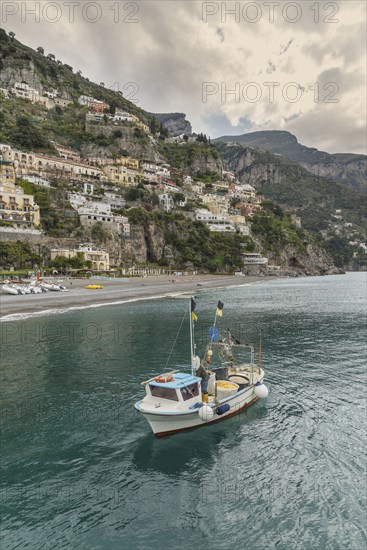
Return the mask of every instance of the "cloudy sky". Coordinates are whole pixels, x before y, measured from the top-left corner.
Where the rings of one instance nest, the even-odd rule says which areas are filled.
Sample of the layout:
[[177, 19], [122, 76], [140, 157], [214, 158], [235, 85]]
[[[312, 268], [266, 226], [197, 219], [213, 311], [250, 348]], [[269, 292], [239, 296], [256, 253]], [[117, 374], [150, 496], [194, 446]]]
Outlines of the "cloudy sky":
[[196, 132], [202, 131], [213, 137], [228, 134], [235, 135], [258, 130], [280, 129], [292, 132], [306, 145], [331, 152], [366, 153], [366, 0], [319, 1], [312, 0], [282, 1], [202, 2], [198, 0], [140, 0], [128, 2], [112, 0], [77, 0], [35, 1], [1, 0], [1, 26], [16, 33], [16, 38], [34, 48], [40, 46], [92, 80], [120, 90], [146, 110], [154, 112], [185, 112]]

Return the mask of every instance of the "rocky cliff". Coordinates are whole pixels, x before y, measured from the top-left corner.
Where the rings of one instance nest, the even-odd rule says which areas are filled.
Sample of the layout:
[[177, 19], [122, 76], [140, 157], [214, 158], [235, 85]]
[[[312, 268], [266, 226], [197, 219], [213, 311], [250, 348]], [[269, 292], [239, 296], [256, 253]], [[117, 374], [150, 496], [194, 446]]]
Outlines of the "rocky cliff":
[[151, 113], [154, 117], [166, 127], [168, 131], [171, 136], [178, 136], [182, 134], [186, 134], [188, 135], [192, 133], [192, 127], [190, 122], [186, 120], [186, 114], [182, 113]]
[[314, 243], [308, 244], [304, 253], [300, 253], [298, 248], [291, 244], [285, 246], [281, 251], [277, 251], [277, 253], [271, 252], [266, 253], [269, 260], [269, 265], [279, 266], [283, 272], [287, 272], [290, 274], [295, 274], [301, 276], [338, 274], [344, 272], [340, 269], [335, 267], [333, 261], [332, 257], [319, 246]]

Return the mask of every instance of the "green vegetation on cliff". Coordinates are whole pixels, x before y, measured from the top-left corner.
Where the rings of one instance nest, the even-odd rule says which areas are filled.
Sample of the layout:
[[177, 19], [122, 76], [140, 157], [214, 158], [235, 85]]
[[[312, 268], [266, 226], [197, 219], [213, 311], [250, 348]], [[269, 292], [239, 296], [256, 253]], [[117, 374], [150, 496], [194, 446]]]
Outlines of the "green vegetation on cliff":
[[203, 178], [209, 177], [206, 182], [215, 181], [221, 177], [222, 162], [220, 154], [216, 147], [202, 142], [191, 142], [169, 143], [162, 141], [159, 145], [159, 150], [162, 155], [172, 167], [195, 176]]
[[21, 268], [28, 267], [32, 268], [35, 263], [39, 263], [39, 256], [32, 251], [28, 243], [19, 240], [15, 242], [4, 242], [0, 241], [0, 268], [4, 269], [5, 268], [12, 267], [16, 269]]
[[[149, 257], [149, 260], [164, 265], [170, 264], [176, 268], [181, 269], [190, 266], [212, 272], [232, 272], [242, 268], [242, 255], [243, 249], [242, 244], [247, 245], [248, 239], [240, 235], [216, 233], [209, 232], [208, 228], [201, 221], [194, 221], [190, 218], [178, 213], [148, 212], [140, 208], [136, 208], [126, 211], [131, 224], [143, 225], [146, 232], [149, 225], [154, 224], [160, 232], [164, 242], [164, 249], [161, 257]], [[166, 254], [168, 250], [170, 254], [168, 258]]]
[[252, 234], [256, 237], [260, 238], [265, 251], [273, 251], [280, 250], [284, 247], [289, 244], [295, 245], [301, 253], [305, 253], [306, 249], [305, 243], [309, 241], [311, 236], [305, 231], [295, 226], [292, 222], [289, 216], [285, 215], [281, 208], [270, 201], [266, 201], [262, 203], [262, 210], [252, 218]]

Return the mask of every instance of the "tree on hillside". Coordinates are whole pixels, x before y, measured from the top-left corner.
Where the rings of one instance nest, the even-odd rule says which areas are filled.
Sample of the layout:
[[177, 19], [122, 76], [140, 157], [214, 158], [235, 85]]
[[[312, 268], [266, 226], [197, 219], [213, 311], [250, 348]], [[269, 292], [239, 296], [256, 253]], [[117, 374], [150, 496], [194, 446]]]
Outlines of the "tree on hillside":
[[11, 31], [10, 33], [9, 31], [9, 36], [11, 40], [14, 40], [15, 36], [15, 33]]
[[159, 129], [160, 137], [163, 136], [164, 138], [168, 137], [168, 130], [161, 122], [160, 125]]
[[149, 126], [150, 130], [153, 135], [158, 132], [159, 127], [156, 119], [153, 117], [150, 121]]
[[50, 60], [54, 60], [56, 59], [54, 54], [50, 53], [47, 55], [47, 58]]
[[173, 195], [173, 199], [175, 203], [182, 202], [184, 202], [186, 197], [185, 196], [183, 193], [174, 193]]
[[45, 148], [49, 145], [47, 140], [40, 130], [37, 127], [33, 126], [29, 118], [25, 116], [18, 116], [16, 120], [16, 127], [11, 130], [11, 138], [12, 142], [21, 147], [28, 149], [41, 148]]
[[201, 133], [199, 133], [196, 140], [198, 142], [207, 143], [208, 141], [207, 136], [205, 134]]
[[103, 227], [102, 222], [97, 222], [92, 226], [91, 231], [91, 235], [92, 239], [99, 243], [102, 243], [108, 240], [109, 236], [109, 234], [107, 230]]
[[44, 48], [40, 46], [41, 47], [38, 47], [36, 51], [41, 55], [44, 55]]

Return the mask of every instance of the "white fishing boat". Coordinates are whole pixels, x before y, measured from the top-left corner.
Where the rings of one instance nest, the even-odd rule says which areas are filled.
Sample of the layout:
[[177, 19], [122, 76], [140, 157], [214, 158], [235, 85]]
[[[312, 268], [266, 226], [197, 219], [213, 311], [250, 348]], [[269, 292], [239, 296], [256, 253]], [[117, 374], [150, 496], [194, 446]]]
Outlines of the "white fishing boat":
[[61, 291], [60, 285], [54, 284], [56, 283], [50, 283], [44, 282], [40, 285], [46, 290], [51, 291]]
[[[194, 328], [197, 318], [195, 312], [196, 303], [192, 297], [190, 303], [190, 329], [191, 373], [175, 371], [161, 374], [142, 383], [146, 393], [145, 397], [135, 404], [135, 408], [148, 422], [155, 436], [159, 437], [204, 426], [227, 418], [239, 413], [254, 403], [260, 398], [267, 398], [268, 390], [263, 382], [264, 374], [261, 364], [261, 339], [258, 352], [257, 365], [254, 359], [255, 352], [253, 344], [242, 344], [227, 329], [225, 335], [221, 336], [217, 327], [217, 317], [222, 317], [223, 303], [219, 301], [217, 307], [213, 326], [209, 328], [209, 342], [206, 348], [203, 361], [196, 355], [196, 346], [194, 338]], [[203, 366], [209, 375], [208, 388], [199, 374], [203, 373]]]
[[4, 292], [11, 295], [18, 295], [19, 293], [17, 288], [14, 287], [16, 286], [9, 284], [5, 284], [1, 287]]

